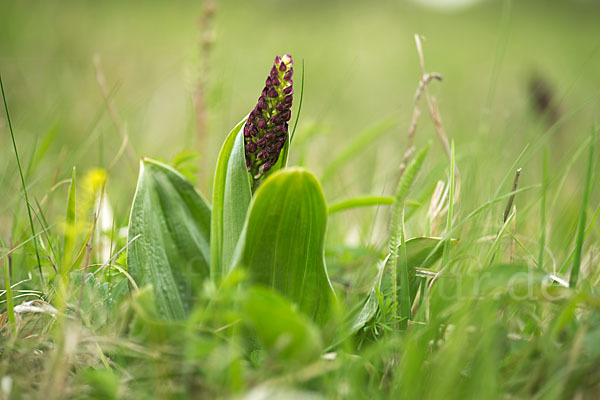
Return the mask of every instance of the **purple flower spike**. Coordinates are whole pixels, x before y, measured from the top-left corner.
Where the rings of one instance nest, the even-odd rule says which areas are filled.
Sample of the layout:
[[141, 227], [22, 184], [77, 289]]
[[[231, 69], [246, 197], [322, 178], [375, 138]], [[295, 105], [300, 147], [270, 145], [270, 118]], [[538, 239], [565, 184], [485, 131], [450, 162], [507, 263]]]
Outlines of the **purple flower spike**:
[[259, 183], [267, 172], [277, 163], [282, 149], [285, 145], [289, 128], [287, 123], [291, 117], [291, 108], [293, 100], [293, 61], [291, 55], [286, 54], [281, 57], [277, 56], [265, 81], [265, 85], [258, 100], [256, 107], [252, 110], [244, 127], [244, 138], [246, 165], [255, 185]]

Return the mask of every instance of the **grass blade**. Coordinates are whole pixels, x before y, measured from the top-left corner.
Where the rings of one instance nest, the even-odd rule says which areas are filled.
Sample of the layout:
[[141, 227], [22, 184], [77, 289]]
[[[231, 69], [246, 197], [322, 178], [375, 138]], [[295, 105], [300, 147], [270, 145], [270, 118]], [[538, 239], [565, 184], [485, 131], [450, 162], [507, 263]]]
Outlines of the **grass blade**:
[[71, 181], [68, 194], [64, 236], [63, 247], [63, 256], [61, 268], [61, 275], [67, 275], [73, 262], [73, 255], [75, 248], [76, 224], [76, 168], [73, 166]]
[[6, 97], [1, 75], [0, 76], [0, 90], [2, 94], [8, 124], [14, 151], [16, 159], [20, 177], [28, 213], [28, 216], [32, 234], [38, 269], [43, 287], [45, 283], [41, 267], [41, 263], [37, 243], [35, 229], [32, 216], [30, 203], [24, 176], [18, 151], [11, 121]]
[[[302, 60], [302, 68], [301, 85], [301, 89], [299, 103], [298, 109], [297, 113], [296, 118], [292, 132], [290, 136], [289, 142], [291, 142], [294, 136], [298, 123], [302, 106], [303, 101], [304, 85], [305, 71], [304, 64], [304, 60]], [[287, 154], [286, 152], [286, 156], [287, 158]]]
[[[16, 335], [16, 326], [14, 310], [14, 306], [12, 294], [10, 274], [10, 262], [8, 262], [3, 270], [5, 270], [4, 277], [6, 294], [7, 314], [9, 323], [13, 337]], [[4, 264], [4, 259], [0, 259], [0, 265]], [[10, 258], [7, 259], [10, 260]]]
[[541, 200], [541, 226], [540, 243], [540, 247], [538, 261], [538, 268], [543, 269], [544, 254], [546, 242], [546, 212], [547, 194], [547, 190], [549, 182], [548, 167], [549, 152], [548, 147], [546, 147], [543, 156], [542, 177]]
[[[454, 207], [455, 177], [455, 150], [454, 141], [452, 141], [451, 146], [450, 172], [449, 195], [448, 199], [449, 199], [447, 218], [446, 233], [447, 237], [445, 239], [443, 247], [442, 264], [442, 268], [446, 267], [448, 262], [450, 242], [451, 238], [453, 214]], [[513, 193], [514, 196], [514, 190]]]
[[389, 242], [390, 260], [391, 264], [392, 282], [393, 309], [396, 313], [398, 309], [398, 296], [397, 291], [398, 265], [399, 257], [401, 264], [401, 277], [403, 282], [401, 282], [401, 304], [402, 306], [401, 315], [403, 323], [400, 328], [405, 329], [407, 322], [410, 317], [410, 286], [408, 282], [408, 274], [406, 258], [406, 249], [402, 250], [398, 253], [399, 241], [398, 235], [400, 231], [400, 244], [404, 242], [404, 234], [399, 230], [403, 229], [403, 224], [404, 202], [410, 188], [423, 164], [425, 157], [429, 150], [431, 144], [427, 144], [415, 157], [407, 167], [398, 185], [392, 210], [390, 229], [391, 233]]
[[575, 250], [573, 264], [569, 280], [569, 287], [576, 288], [578, 278], [580, 270], [581, 261], [585, 230], [587, 211], [592, 185], [594, 166], [594, 155], [596, 136], [596, 127], [594, 127], [591, 135], [589, 155], [586, 177], [584, 192], [578, 226]]
[[[329, 206], [328, 212], [330, 215], [336, 213], [356, 208], [385, 205], [393, 205], [395, 198], [391, 196], [362, 196], [360, 197], [355, 197], [339, 201]], [[405, 200], [405, 206], [416, 208], [422, 205], [420, 203], [415, 201]]]

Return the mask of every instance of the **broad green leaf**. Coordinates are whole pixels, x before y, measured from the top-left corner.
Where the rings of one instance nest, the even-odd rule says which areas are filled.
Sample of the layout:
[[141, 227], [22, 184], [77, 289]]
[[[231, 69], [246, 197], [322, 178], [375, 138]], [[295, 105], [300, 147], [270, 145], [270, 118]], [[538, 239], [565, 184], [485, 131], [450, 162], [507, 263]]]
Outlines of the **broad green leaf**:
[[297, 312], [293, 304], [273, 290], [262, 287], [253, 287], [245, 304], [246, 314], [258, 337], [267, 351], [273, 353], [282, 359], [309, 361], [320, 354], [321, 346], [321, 340], [318, 329], [307, 316]]
[[297, 168], [279, 170], [259, 187], [251, 204], [235, 264], [246, 269], [252, 281], [275, 289], [297, 305], [299, 309], [319, 324], [324, 324], [329, 316], [331, 302], [335, 296], [326, 271], [324, 256], [324, 243], [327, 220], [327, 209], [322, 189], [314, 176], [305, 170]]
[[230, 271], [231, 259], [244, 225], [247, 211], [252, 195], [249, 176], [246, 168], [243, 138], [243, 127], [247, 119], [245, 117], [228, 135], [221, 149], [217, 162], [213, 187], [213, 210], [211, 228], [211, 254], [210, 267], [212, 280], [219, 281]]
[[169, 166], [150, 159], [143, 159], [140, 166], [140, 174], [130, 217], [128, 239], [132, 241], [127, 253], [128, 270], [139, 286], [152, 285], [159, 315], [171, 319], [183, 319], [191, 307], [195, 288], [209, 275], [211, 210], [202, 197], [185, 179], [182, 175]]

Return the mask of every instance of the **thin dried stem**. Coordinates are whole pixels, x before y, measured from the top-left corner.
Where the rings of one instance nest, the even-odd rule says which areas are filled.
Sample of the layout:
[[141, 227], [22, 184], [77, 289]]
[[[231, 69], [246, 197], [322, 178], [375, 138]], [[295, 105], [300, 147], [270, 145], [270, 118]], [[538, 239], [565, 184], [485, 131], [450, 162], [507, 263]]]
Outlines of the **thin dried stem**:
[[[442, 123], [437, 102], [429, 93], [426, 84], [423, 84], [423, 88], [422, 90], [425, 96], [427, 106], [431, 117], [434, 123], [434, 125], [440, 141], [448, 158], [450, 158], [450, 148], [446, 133]], [[415, 41], [419, 58], [422, 77], [422, 82], [424, 82], [426, 77], [423, 52], [420, 35], [416, 34], [414, 35]], [[440, 75], [431, 73], [429, 80], [434, 78], [440, 80], [442, 79]]]
[[[94, 56], [94, 64], [96, 72], [96, 79], [102, 93], [105, 103], [117, 132], [121, 138], [122, 143], [121, 147], [125, 147], [128, 152], [130, 162], [134, 169], [136, 168], [137, 160], [137, 156], [129, 141], [127, 130], [117, 111], [115, 106], [110, 97], [110, 92], [107, 87], [105, 77], [101, 65], [100, 56]], [[112, 167], [118, 159], [116, 159], [111, 162]], [[120, 151], [118, 154], [119, 157], [124, 153]]]
[[[203, 5], [201, 15], [198, 22], [200, 36], [199, 55], [199, 74], [196, 85], [194, 96], [194, 105], [196, 121], [196, 148], [200, 150], [204, 150], [207, 133], [207, 117], [206, 96], [210, 67], [209, 58], [214, 42], [214, 33], [212, 27], [217, 8], [216, 0], [206, 0]], [[199, 182], [202, 187], [206, 184], [206, 168], [201, 168], [200, 171]]]
[[521, 168], [518, 168], [515, 174], [515, 177], [513, 183], [512, 190], [513, 194], [510, 196], [506, 207], [503, 216], [503, 222], [507, 222], [506, 221], [509, 215], [516, 195], [515, 191], [517, 190], [520, 177], [522, 170]]

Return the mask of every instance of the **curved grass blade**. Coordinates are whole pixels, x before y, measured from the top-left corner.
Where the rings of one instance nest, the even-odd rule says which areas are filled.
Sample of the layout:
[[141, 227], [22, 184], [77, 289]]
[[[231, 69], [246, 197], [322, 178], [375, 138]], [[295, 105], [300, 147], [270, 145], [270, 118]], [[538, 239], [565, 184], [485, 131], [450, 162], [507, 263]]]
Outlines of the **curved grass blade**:
[[259, 187], [251, 204], [235, 264], [246, 269], [252, 281], [275, 289], [298, 306], [299, 310], [303, 312], [322, 326], [330, 317], [330, 305], [335, 295], [327, 274], [324, 257], [324, 246], [327, 218], [327, 210], [324, 195], [318, 182], [312, 174], [300, 168], [292, 168], [276, 172]]
[[593, 180], [594, 168], [594, 157], [596, 137], [596, 127], [594, 127], [592, 131], [589, 150], [589, 154], [584, 192], [583, 194], [581, 210], [578, 224], [575, 250], [573, 264], [569, 279], [569, 287], [576, 288], [581, 264], [582, 252], [583, 244], [584, 240], [588, 205], [590, 197]]
[[0, 90], [2, 95], [5, 111], [10, 133], [18, 168], [27, 210], [35, 251], [38, 270], [43, 287], [45, 285], [45, 281], [41, 267], [41, 263], [36, 236], [35, 227], [33, 221], [31, 209], [26, 183], [16, 143], [9, 110], [4, 88], [1, 75], [0, 76]]
[[73, 166], [71, 181], [68, 192], [67, 205], [63, 246], [63, 257], [61, 267], [61, 275], [66, 276], [70, 271], [74, 258], [76, 231], [76, 168]]
[[[359, 197], [354, 197], [342, 200], [330, 205], [328, 211], [329, 215], [336, 213], [352, 209], [365, 207], [385, 205], [393, 205], [395, 198], [391, 196], [361, 196]], [[421, 206], [421, 203], [414, 201], [406, 200], [405, 205], [412, 208], [417, 208]]]
[[194, 291], [209, 274], [211, 210], [199, 193], [186, 181], [185, 177], [169, 166], [150, 159], [142, 159], [138, 183], [131, 212], [128, 236], [130, 241], [138, 236], [132, 243], [127, 252], [128, 270], [139, 286], [153, 285], [154, 295], [159, 313], [169, 319], [184, 319], [193, 302]]

